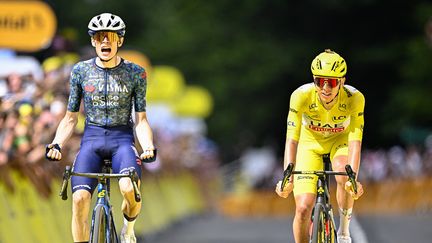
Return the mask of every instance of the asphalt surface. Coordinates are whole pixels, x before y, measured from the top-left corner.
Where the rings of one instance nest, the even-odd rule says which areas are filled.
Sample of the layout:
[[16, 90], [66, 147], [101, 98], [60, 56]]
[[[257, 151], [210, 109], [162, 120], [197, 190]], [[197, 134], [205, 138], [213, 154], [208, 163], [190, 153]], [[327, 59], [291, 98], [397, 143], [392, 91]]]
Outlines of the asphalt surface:
[[[143, 239], [137, 239], [141, 243], [271, 243], [294, 242], [292, 235], [292, 218], [242, 218], [238, 219], [226, 218], [216, 215], [198, 217], [186, 220], [173, 226], [157, 235]], [[382, 216], [378, 215], [362, 216], [356, 217], [356, 237], [353, 237], [353, 243], [427, 243], [432, 242], [432, 211], [427, 213], [404, 215], [390, 215]], [[353, 227], [351, 227], [352, 235]]]

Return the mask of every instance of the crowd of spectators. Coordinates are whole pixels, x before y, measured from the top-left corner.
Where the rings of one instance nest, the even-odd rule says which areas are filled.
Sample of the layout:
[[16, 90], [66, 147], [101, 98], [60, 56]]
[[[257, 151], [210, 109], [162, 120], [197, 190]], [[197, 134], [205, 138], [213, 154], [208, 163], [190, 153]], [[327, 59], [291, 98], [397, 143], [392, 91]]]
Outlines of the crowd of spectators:
[[406, 146], [396, 145], [388, 149], [375, 149], [377, 150], [368, 149], [364, 150], [362, 154], [361, 172], [359, 175], [361, 180], [368, 182], [377, 182], [389, 179], [395, 180], [402, 179], [410, 179], [421, 178], [432, 175], [432, 134], [426, 140], [424, 145], [416, 145], [414, 144]]
[[[373, 149], [363, 149], [362, 153], [360, 170], [359, 175], [359, 181], [366, 184], [377, 183], [387, 180], [409, 180], [422, 179], [432, 176], [432, 134], [426, 139], [424, 144], [399, 145], [395, 145], [389, 148]], [[283, 159], [278, 157], [275, 151], [269, 147], [263, 147], [261, 148], [252, 148], [245, 150], [242, 156], [236, 161], [227, 165], [225, 169], [226, 173], [229, 177], [233, 177], [233, 170], [237, 171], [237, 177], [246, 188], [260, 190], [264, 189], [272, 190], [277, 181], [281, 179], [283, 175], [282, 163]]]

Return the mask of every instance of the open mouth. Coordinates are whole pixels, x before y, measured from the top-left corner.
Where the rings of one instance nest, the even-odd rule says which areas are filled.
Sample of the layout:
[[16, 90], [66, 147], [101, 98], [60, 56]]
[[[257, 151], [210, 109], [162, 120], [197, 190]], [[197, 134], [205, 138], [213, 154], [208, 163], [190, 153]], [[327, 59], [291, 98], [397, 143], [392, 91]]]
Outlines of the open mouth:
[[101, 52], [106, 55], [110, 53], [111, 52], [111, 48], [107, 47], [103, 47], [102, 49], [101, 47]]

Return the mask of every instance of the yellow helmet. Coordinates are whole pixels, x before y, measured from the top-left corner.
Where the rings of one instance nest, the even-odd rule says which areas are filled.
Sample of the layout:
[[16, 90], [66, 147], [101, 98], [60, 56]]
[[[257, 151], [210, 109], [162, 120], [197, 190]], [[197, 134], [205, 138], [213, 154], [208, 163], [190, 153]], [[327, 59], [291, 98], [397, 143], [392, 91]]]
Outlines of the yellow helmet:
[[311, 65], [311, 70], [313, 75], [316, 76], [332, 77], [336, 77], [340, 78], [345, 76], [347, 71], [347, 66], [345, 60], [338, 54], [330, 49], [326, 49], [325, 51], [316, 56]]

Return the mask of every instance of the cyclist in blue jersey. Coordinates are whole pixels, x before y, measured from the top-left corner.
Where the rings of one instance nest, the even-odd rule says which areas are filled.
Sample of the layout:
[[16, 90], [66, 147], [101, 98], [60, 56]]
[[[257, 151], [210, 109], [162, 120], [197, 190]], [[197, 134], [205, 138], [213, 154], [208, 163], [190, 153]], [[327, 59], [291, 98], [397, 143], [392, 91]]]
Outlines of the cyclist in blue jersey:
[[[94, 173], [100, 172], [104, 159], [112, 159], [113, 173], [123, 173], [134, 167], [141, 177], [141, 160], [151, 158], [155, 156], [152, 131], [149, 125], [146, 114], [146, 71], [141, 67], [118, 56], [118, 49], [123, 45], [126, 25], [121, 18], [111, 13], [103, 13], [92, 18], [88, 25], [88, 32], [91, 37], [91, 44], [95, 48], [97, 57], [77, 63], [72, 69], [70, 79], [70, 94], [68, 104], [68, 109], [58, 128], [55, 136], [51, 144], [47, 145], [47, 158], [51, 160], [58, 160], [62, 159], [61, 148], [72, 134], [78, 120], [78, 114], [81, 102], [83, 101], [86, 120], [85, 128], [81, 143], [80, 150], [75, 159], [73, 166], [75, 172]], [[91, 196], [97, 184], [97, 180], [83, 177], [72, 177], [73, 202], [72, 231], [74, 242], [89, 242], [89, 231], [88, 216], [90, 208]], [[133, 226], [141, 208], [141, 203], [134, 200], [134, 192], [130, 178], [119, 179], [120, 190], [124, 198], [122, 206], [125, 221], [120, 238], [122, 243], [131, 243], [136, 242]], [[134, 125], [137, 138], [143, 150], [139, 156], [134, 143]], [[132, 111], [135, 112], [135, 125], [132, 118]]]

